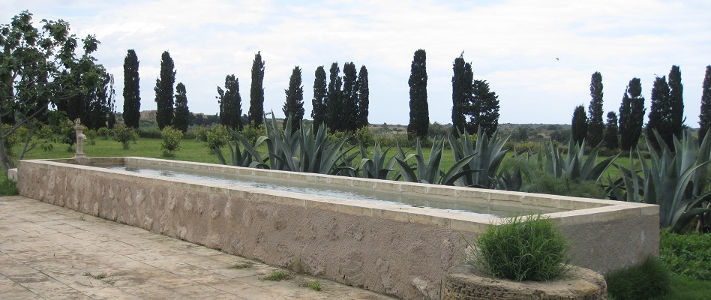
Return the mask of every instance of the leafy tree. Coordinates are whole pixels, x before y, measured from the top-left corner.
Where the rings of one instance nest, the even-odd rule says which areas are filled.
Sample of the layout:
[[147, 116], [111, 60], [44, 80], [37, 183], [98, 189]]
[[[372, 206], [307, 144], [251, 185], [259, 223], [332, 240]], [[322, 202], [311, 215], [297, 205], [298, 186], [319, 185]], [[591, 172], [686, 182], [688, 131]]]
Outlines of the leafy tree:
[[327, 93], [326, 74], [323, 66], [319, 66], [315, 72], [315, 77], [313, 89], [313, 94], [312, 105], [313, 107], [311, 115], [313, 119], [314, 128], [318, 128], [318, 127], [326, 122], [326, 103]]
[[345, 129], [342, 122], [343, 118], [342, 111], [343, 106], [341, 92], [342, 80], [339, 74], [340, 70], [338, 64], [334, 62], [330, 69], [330, 73], [326, 106], [326, 123], [328, 128], [335, 131], [340, 131]]
[[263, 84], [264, 72], [265, 66], [259, 51], [255, 56], [251, 70], [251, 74], [250, 105], [248, 116], [248, 123], [257, 126], [263, 123], [264, 109], [263, 111], [264, 93]]
[[639, 78], [633, 78], [628, 85], [621, 104], [619, 114], [619, 121], [620, 143], [622, 150], [627, 151], [631, 150], [637, 143], [641, 134], [645, 115], [644, 98], [641, 94], [642, 90], [641, 83]]
[[175, 129], [182, 131], [183, 133], [187, 132], [190, 122], [190, 112], [188, 106], [188, 102], [185, 87], [183, 83], [178, 83], [176, 86], [175, 104], [175, 108], [174, 125]]
[[233, 74], [225, 76], [225, 90], [218, 86], [217, 89], [218, 94], [217, 98], [220, 106], [220, 124], [228, 127], [232, 129], [241, 130], [242, 126], [241, 119], [241, 98], [239, 92], [239, 87], [238, 78]]
[[616, 149], [619, 147], [618, 138], [618, 133], [617, 116], [615, 112], [610, 111], [607, 115], [607, 124], [605, 128], [604, 142], [605, 146], [609, 149]]
[[[292, 133], [296, 131], [300, 128], [304, 114], [303, 101], [303, 91], [301, 70], [297, 65], [293, 70], [290, 78], [289, 87], [286, 91], [285, 89], [286, 99], [283, 109], [284, 115], [291, 120]], [[287, 122], [283, 122], [283, 126], [286, 127]]]
[[702, 87], [703, 88], [701, 102], [699, 121], [700, 128], [699, 133], [699, 140], [701, 141], [706, 134], [711, 128], [711, 65], [706, 67], [705, 76]]
[[655, 129], [657, 131], [663, 140], [669, 147], [673, 147], [672, 140], [673, 135], [672, 120], [672, 109], [670, 101], [669, 87], [665, 77], [657, 77], [655, 80], [651, 97], [651, 106], [646, 129], [647, 138], [651, 145], [657, 149], [659, 149], [659, 143], [662, 142], [657, 140], [654, 133]]
[[124, 100], [123, 109], [123, 116], [124, 122], [128, 127], [137, 128], [139, 127], [140, 112], [140, 90], [139, 63], [136, 53], [133, 49], [129, 49], [124, 60], [124, 83], [123, 96]]
[[362, 66], [358, 74], [357, 84], [358, 106], [358, 119], [357, 126], [360, 128], [367, 127], [368, 123], [369, 105], [369, 95], [368, 76], [368, 72], [366, 66]]
[[155, 100], [157, 104], [156, 121], [161, 131], [165, 126], [169, 126], [173, 124], [174, 105], [173, 90], [173, 86], [175, 82], [175, 78], [174, 63], [168, 51], [163, 51], [161, 58], [161, 63], [160, 76], [156, 81], [156, 85], [154, 89], [155, 93]]
[[587, 135], [588, 124], [584, 106], [580, 105], [575, 108], [572, 120], [572, 124], [571, 128], [573, 141], [578, 144], [581, 144]]
[[680, 69], [679, 66], [673, 65], [669, 74], [669, 100], [671, 111], [670, 118], [671, 132], [680, 139], [682, 134], [684, 121], [683, 112], [684, 108], [683, 99], [683, 88]]
[[472, 97], [465, 113], [469, 116], [469, 121], [466, 128], [469, 133], [477, 133], [480, 127], [490, 138], [498, 128], [499, 108], [499, 102], [498, 97], [494, 92], [490, 91], [489, 84], [484, 80], [474, 80], [472, 87]]
[[[453, 102], [452, 113], [452, 121], [455, 133], [464, 129], [466, 125], [466, 119], [464, 114], [467, 109], [472, 93], [472, 84], [473, 76], [471, 64], [465, 62], [462, 54], [460, 57], [456, 58], [453, 65], [452, 90], [452, 98]], [[471, 112], [475, 114], [479, 112]]]
[[603, 137], [604, 124], [603, 123], [603, 90], [602, 77], [599, 72], [594, 72], [591, 78], [590, 93], [592, 98], [588, 110], [589, 116], [588, 121], [587, 136], [589, 144], [593, 146], [597, 145], [602, 141]]
[[342, 93], [342, 117], [341, 121], [345, 130], [350, 131], [355, 131], [358, 127], [357, 123], [358, 119], [358, 106], [357, 75], [356, 66], [352, 61], [344, 64], [343, 88]]
[[423, 138], [427, 136], [429, 124], [429, 118], [427, 98], [427, 82], [428, 78], [426, 68], [426, 53], [424, 49], [419, 49], [414, 54], [413, 60], [411, 64], [411, 74], [408, 83], [410, 88], [409, 92], [410, 100], [409, 104], [410, 108], [409, 122], [407, 130], [408, 134]]

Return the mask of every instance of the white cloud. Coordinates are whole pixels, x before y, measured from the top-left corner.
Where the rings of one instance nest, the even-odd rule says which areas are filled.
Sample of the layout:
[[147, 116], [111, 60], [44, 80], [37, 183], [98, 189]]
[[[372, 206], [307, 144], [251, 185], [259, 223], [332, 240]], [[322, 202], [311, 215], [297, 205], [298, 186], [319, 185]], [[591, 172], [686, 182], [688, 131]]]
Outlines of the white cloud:
[[261, 1], [137, 1], [126, 4], [76, 1], [61, 4], [26, 1], [2, 3], [5, 10], [0, 16], [9, 21], [10, 16], [26, 7], [40, 18], [64, 18], [81, 35], [95, 33], [102, 42], [98, 57], [115, 74], [118, 94], [121, 95], [121, 68], [126, 49], [135, 48], [141, 62], [142, 109], [154, 108], [153, 89], [162, 51], [169, 50], [176, 64], [177, 80], [186, 83], [191, 110], [212, 113], [217, 111], [215, 87], [223, 84], [225, 75], [235, 73], [240, 79], [244, 111], [248, 110], [251, 63], [255, 53], [261, 50], [266, 63], [265, 86], [265, 108], [280, 113], [288, 78], [294, 65], [302, 66], [305, 103], [309, 114], [314, 69], [318, 66], [351, 61], [369, 68], [371, 96], [370, 122], [406, 123], [408, 118], [408, 79], [413, 52], [420, 48], [427, 49], [429, 82], [430, 120], [442, 123], [450, 122], [452, 61], [464, 50], [465, 60], [473, 62], [475, 76], [489, 81], [501, 99], [501, 122], [522, 123], [530, 122], [568, 123], [575, 105], [589, 103], [589, 76], [596, 71], [602, 72], [605, 89], [605, 109], [616, 111], [626, 84], [633, 77], [641, 77], [645, 95], [648, 99], [654, 74], [666, 74], [673, 63], [681, 66], [684, 77], [687, 125], [696, 126], [704, 67], [711, 63], [711, 22], [705, 14], [711, 7], [704, 1], [669, 2], [665, 1], [536, 1], [514, 0], [469, 6], [462, 2], [450, 3], [435, 1], [335, 1], [302, 4]]

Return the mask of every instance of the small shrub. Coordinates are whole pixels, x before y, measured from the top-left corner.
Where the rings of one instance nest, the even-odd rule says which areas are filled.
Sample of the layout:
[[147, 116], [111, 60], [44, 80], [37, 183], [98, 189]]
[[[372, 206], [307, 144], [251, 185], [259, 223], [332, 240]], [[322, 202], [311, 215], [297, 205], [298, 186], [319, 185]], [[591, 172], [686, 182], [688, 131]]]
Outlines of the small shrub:
[[161, 133], [161, 136], [163, 140], [161, 144], [161, 149], [163, 152], [163, 156], [170, 157], [174, 156], [174, 151], [180, 149], [180, 143], [183, 136], [183, 132], [170, 126], [165, 126]]
[[254, 126], [250, 124], [251, 125], [248, 125], [243, 128], [241, 133], [244, 138], [248, 140], [251, 144], [255, 144], [257, 140], [260, 136], [266, 136], [266, 131], [263, 125]]
[[359, 128], [355, 133], [353, 137], [356, 143], [354, 144], [359, 144], [365, 146], [363, 147], [373, 146], [374, 144], [374, 137], [373, 133], [366, 127]]
[[231, 139], [231, 135], [229, 131], [225, 126], [221, 125], [217, 125], [207, 131], [206, 136], [206, 140], [208, 148], [212, 150], [220, 148], [224, 146]]
[[667, 230], [662, 230], [660, 238], [660, 260], [671, 271], [677, 274], [686, 276], [701, 280], [711, 280], [711, 234], [698, 234], [694, 233], [688, 234], [678, 234], [672, 233]]
[[190, 134], [193, 135], [196, 141], [206, 142], [207, 140], [207, 133], [209, 130], [209, 128], [205, 126], [196, 126], [189, 130], [189, 132], [193, 132]]
[[111, 137], [111, 130], [110, 130], [106, 127], [102, 127], [97, 130], [97, 135], [101, 137], [106, 140]]
[[123, 149], [127, 151], [130, 147], [129, 143], [136, 140], [138, 136], [134, 129], [126, 126], [124, 124], [120, 124], [115, 128], [113, 130], [113, 139], [118, 142], [122, 143]]
[[96, 142], [95, 142], [97, 135], [98, 135], [96, 130], [90, 129], [89, 129], [84, 132], [90, 145], [95, 145]]
[[562, 234], [551, 221], [541, 216], [533, 216], [508, 218], [503, 224], [496, 226], [490, 226], [487, 231], [477, 239], [473, 259], [469, 260], [470, 264], [481, 267], [486, 272], [497, 278], [502, 278], [519, 281], [543, 281], [557, 278], [563, 274], [566, 269], [568, 245]]
[[609, 294], [616, 299], [656, 299], [666, 295], [669, 290], [670, 281], [671, 281], [669, 272], [662, 264], [659, 260], [653, 257], [649, 257], [645, 262], [639, 265], [626, 268], [610, 273], [606, 278]]
[[279, 281], [291, 279], [292, 276], [283, 270], [276, 270], [263, 277], [262, 279], [272, 281]]
[[144, 138], [149, 138], [156, 139], [161, 138], [161, 133], [162, 133], [160, 129], [156, 127], [151, 127], [149, 128], [142, 128], [138, 129], [137, 133], [139, 137]]
[[8, 196], [17, 195], [18, 193], [16, 186], [16, 184], [8, 179], [4, 174], [0, 173], [0, 196]]

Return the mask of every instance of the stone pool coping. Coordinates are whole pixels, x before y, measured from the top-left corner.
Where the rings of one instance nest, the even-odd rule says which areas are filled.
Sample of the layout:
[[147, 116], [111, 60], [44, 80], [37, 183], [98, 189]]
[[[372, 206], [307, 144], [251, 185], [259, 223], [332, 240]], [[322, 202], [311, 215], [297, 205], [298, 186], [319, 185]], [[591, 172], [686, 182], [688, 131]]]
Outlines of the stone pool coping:
[[[574, 225], [619, 220], [637, 216], [652, 216], [660, 214], [658, 205], [577, 197], [452, 186], [320, 174], [261, 169], [204, 163], [137, 157], [95, 157], [90, 160], [103, 164], [123, 164], [139, 166], [141, 161], [148, 162], [153, 167], [160, 167], [230, 175], [253, 176], [262, 176], [280, 180], [299, 181], [315, 184], [325, 184], [365, 190], [369, 189], [406, 194], [432, 194], [440, 196], [459, 198], [465, 197], [482, 204], [509, 206], [541, 206], [565, 211], [542, 214], [560, 225]], [[227, 184], [211, 183], [206, 181], [137, 173], [128, 171], [106, 169], [102, 167], [81, 165], [72, 166], [81, 169], [178, 182], [197, 188], [215, 188], [251, 192], [259, 192], [273, 197], [260, 197], [258, 201], [263, 201], [300, 207], [321, 209], [358, 216], [378, 217], [395, 221], [439, 226], [455, 230], [476, 233], [484, 232], [489, 225], [501, 223], [506, 218], [483, 216], [457, 211], [425, 207], [414, 207], [406, 204], [380, 203], [373, 201], [349, 200], [334, 197]], [[37, 160], [51, 165], [73, 163], [73, 159], [45, 159]], [[180, 165], [191, 166], [186, 168]]]

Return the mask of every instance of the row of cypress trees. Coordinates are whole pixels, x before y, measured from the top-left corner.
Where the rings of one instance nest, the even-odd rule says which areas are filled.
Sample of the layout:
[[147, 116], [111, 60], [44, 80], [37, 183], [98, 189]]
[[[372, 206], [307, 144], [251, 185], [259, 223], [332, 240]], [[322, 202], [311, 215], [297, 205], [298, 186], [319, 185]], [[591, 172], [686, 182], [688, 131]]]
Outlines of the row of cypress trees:
[[[167, 126], [172, 126], [186, 133], [189, 123], [189, 111], [185, 85], [182, 83], [178, 83], [174, 90], [175, 76], [174, 63], [168, 51], [164, 51], [161, 56], [161, 68], [159, 77], [154, 88], [155, 94], [155, 100], [157, 104], [156, 120], [160, 130]], [[124, 100], [123, 114], [124, 122], [128, 127], [139, 128], [140, 110], [140, 88], [139, 61], [134, 49], [129, 49], [124, 60], [124, 88], [123, 92]]]
[[[615, 112], [607, 112], [607, 125], [602, 124], [602, 115], [603, 93], [602, 76], [598, 71], [592, 75], [590, 89], [592, 98], [586, 116], [585, 109], [582, 105], [575, 108], [572, 123], [572, 138], [579, 143], [585, 138], [592, 146], [602, 142], [610, 149], [615, 149], [619, 147], [623, 150], [630, 151], [636, 145], [642, 133], [645, 110], [644, 98], [641, 94], [642, 89], [640, 78], [634, 78], [630, 81], [623, 96], [619, 111], [619, 120]], [[675, 65], [670, 70], [668, 83], [666, 76], [656, 77], [651, 94], [651, 105], [646, 128], [646, 136], [654, 147], [658, 147], [663, 142], [672, 147], [673, 136], [679, 137], [684, 129], [683, 104], [683, 87], [680, 68]], [[699, 138], [703, 137], [711, 126], [711, 66], [707, 66], [702, 91]], [[660, 134], [662, 141], [655, 140], [654, 130]]]

